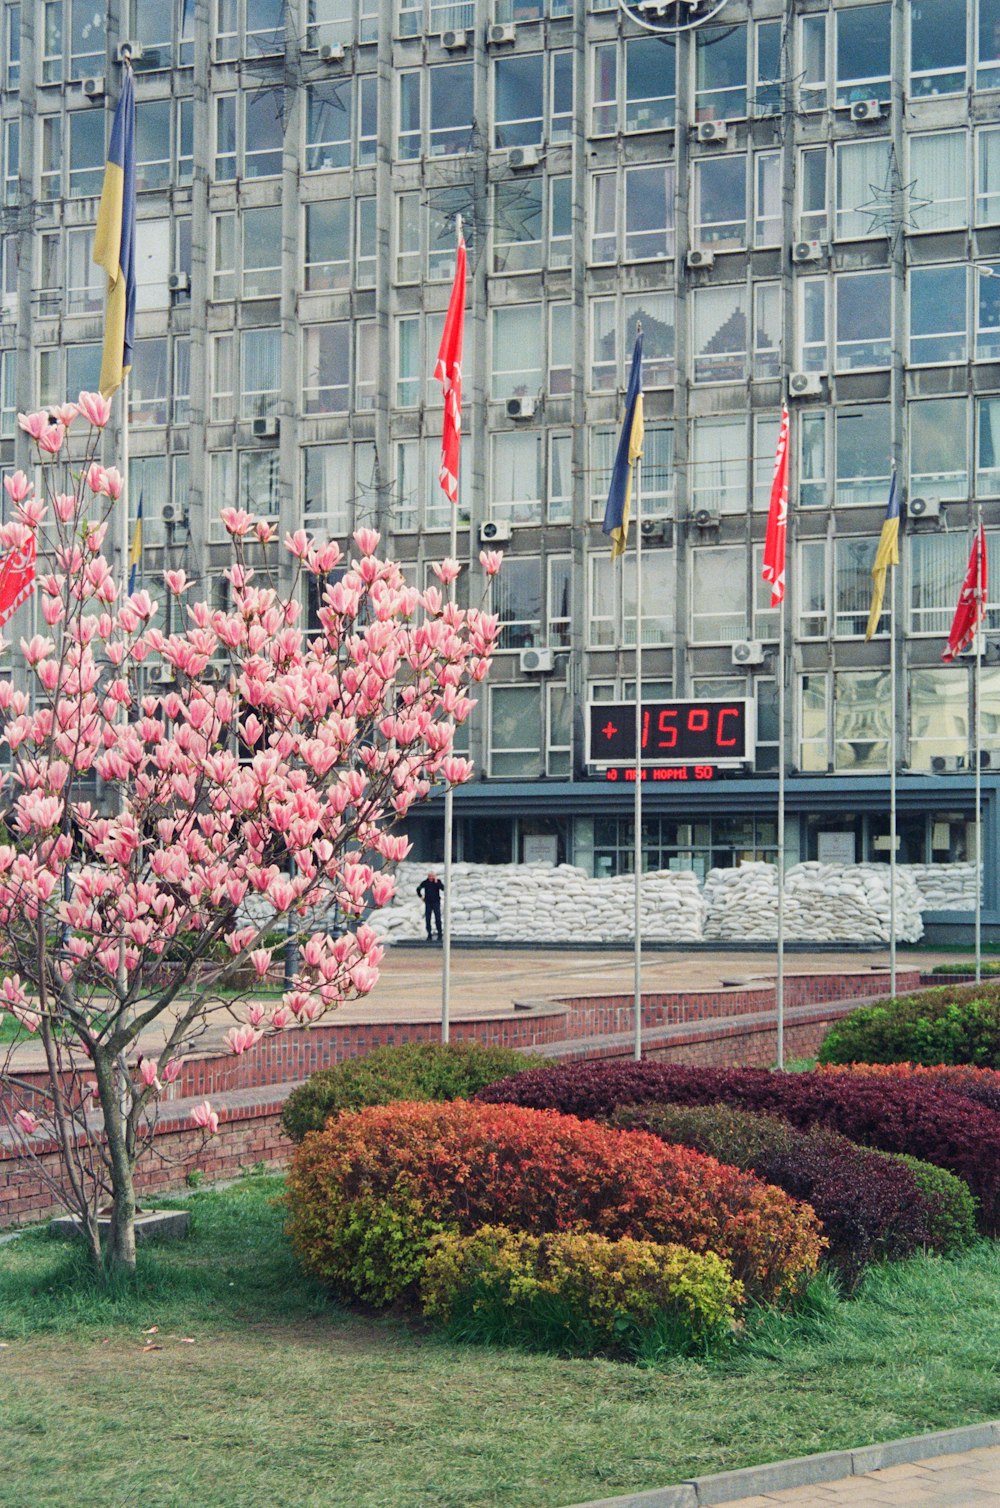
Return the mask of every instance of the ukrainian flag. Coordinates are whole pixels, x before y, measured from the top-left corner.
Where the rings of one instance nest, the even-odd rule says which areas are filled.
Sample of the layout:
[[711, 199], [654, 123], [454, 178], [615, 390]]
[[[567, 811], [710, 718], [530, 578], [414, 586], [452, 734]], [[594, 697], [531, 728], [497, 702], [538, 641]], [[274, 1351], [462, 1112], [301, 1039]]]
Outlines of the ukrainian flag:
[[114, 117], [93, 248], [93, 260], [107, 275], [107, 308], [99, 390], [107, 398], [120, 386], [132, 363], [136, 296], [135, 273], [135, 94], [131, 68], [126, 64], [121, 95]]
[[142, 525], [143, 495], [140, 491], [132, 540], [129, 557], [130, 570], [128, 591], [130, 595], [135, 592], [138, 573], [141, 565], [143, 544]]
[[881, 617], [886, 578], [889, 566], [898, 566], [900, 562], [898, 540], [900, 517], [900, 510], [895, 469], [893, 470], [889, 498], [872, 572], [873, 582], [873, 594], [865, 637], [868, 642], [877, 631]]
[[609, 492], [603, 524], [603, 533], [612, 537], [611, 556], [613, 560], [620, 556], [626, 548], [630, 513], [633, 469], [635, 461], [641, 457], [644, 433], [642, 378], [642, 333], [640, 329], [636, 339], [626, 397], [626, 407], [622, 430], [612, 471]]

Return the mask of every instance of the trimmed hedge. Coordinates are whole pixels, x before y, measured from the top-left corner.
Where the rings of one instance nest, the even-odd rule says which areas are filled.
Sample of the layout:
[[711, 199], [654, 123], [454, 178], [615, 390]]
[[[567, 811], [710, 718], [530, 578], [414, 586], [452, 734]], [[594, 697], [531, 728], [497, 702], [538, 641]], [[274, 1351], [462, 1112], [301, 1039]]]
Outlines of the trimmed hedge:
[[[931, 1206], [935, 1199], [912, 1169], [895, 1156], [859, 1146], [833, 1131], [801, 1130], [774, 1116], [744, 1111], [723, 1105], [699, 1106], [649, 1105], [621, 1107], [612, 1117], [613, 1125], [646, 1130], [671, 1142], [690, 1146], [753, 1173], [813, 1206], [829, 1243], [828, 1258], [850, 1286], [854, 1286], [867, 1266], [876, 1261], [898, 1259], [924, 1248], [950, 1250], [968, 1243], [951, 1235], [956, 1213], [951, 1204], [943, 1203], [936, 1221]], [[957, 1184], [974, 1212], [974, 1203], [965, 1185], [941, 1170], [919, 1163], [930, 1174]]]
[[454, 1338], [482, 1343], [516, 1344], [573, 1355], [591, 1355], [602, 1352], [633, 1358], [668, 1353], [687, 1353], [721, 1339], [732, 1330], [743, 1294], [725, 1262], [712, 1252], [696, 1253], [677, 1245], [608, 1238], [592, 1233], [556, 1233], [534, 1236], [502, 1226], [483, 1226], [470, 1235], [447, 1234], [433, 1241], [419, 1289], [425, 1316], [443, 1323]]
[[289, 1094], [282, 1115], [283, 1128], [290, 1139], [298, 1144], [309, 1131], [321, 1130], [330, 1116], [342, 1110], [356, 1110], [371, 1105], [402, 1101], [448, 1101], [467, 1098], [484, 1085], [545, 1061], [537, 1056], [526, 1056], [512, 1049], [471, 1044], [420, 1042], [378, 1048], [366, 1055], [316, 1073]]
[[942, 1168], [907, 1154], [883, 1154], [878, 1155], [893, 1158], [909, 1168], [929, 1209], [932, 1247], [947, 1254], [958, 1252], [972, 1245], [977, 1237], [976, 1221], [977, 1201], [966, 1183], [960, 1178]]
[[403, 1103], [342, 1113], [297, 1147], [288, 1181], [289, 1235], [304, 1266], [344, 1295], [383, 1304], [415, 1295], [432, 1238], [445, 1233], [469, 1234], [483, 1225], [504, 1224], [531, 1234], [589, 1230], [615, 1241], [624, 1237], [680, 1245], [723, 1257], [752, 1299], [778, 1301], [797, 1293], [815, 1272], [824, 1243], [813, 1211], [752, 1176], [685, 1148], [668, 1146], [648, 1134], [622, 1131], [549, 1112], [455, 1101], [449, 1104]]
[[825, 1064], [910, 1062], [930, 1066], [944, 1064], [968, 1064], [983, 1067], [1000, 1067], [1000, 982], [935, 988], [856, 1009], [831, 1027], [819, 1050], [819, 1061]]
[[620, 1106], [639, 1103], [724, 1104], [778, 1115], [800, 1128], [823, 1127], [840, 1132], [850, 1140], [888, 1152], [904, 1152], [952, 1172], [964, 1180], [980, 1202], [978, 1221], [983, 1232], [992, 1236], [1000, 1231], [1000, 1113], [935, 1083], [851, 1073], [776, 1073], [759, 1068], [711, 1069], [656, 1062], [575, 1063], [535, 1070], [487, 1087], [476, 1097], [484, 1101], [554, 1109], [581, 1117], [606, 1119]]
[[854, 1063], [843, 1065], [820, 1065], [820, 1072], [828, 1074], [848, 1074], [894, 1080], [898, 1082], [914, 1082], [936, 1086], [1000, 1111], [1000, 1074], [997, 1070], [966, 1065], [916, 1065], [906, 1062], [891, 1064]]

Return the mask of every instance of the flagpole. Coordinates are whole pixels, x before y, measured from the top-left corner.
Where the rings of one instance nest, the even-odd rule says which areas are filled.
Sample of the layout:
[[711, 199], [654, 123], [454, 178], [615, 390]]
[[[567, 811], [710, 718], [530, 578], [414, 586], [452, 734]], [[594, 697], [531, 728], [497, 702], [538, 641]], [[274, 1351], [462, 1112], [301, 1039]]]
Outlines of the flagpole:
[[895, 568], [891, 563], [888, 568], [889, 574], [890, 687], [890, 727], [889, 750], [890, 804], [890, 901], [889, 917], [890, 937], [890, 991], [892, 996], [896, 996], [897, 982], [897, 935], [896, 912], [897, 856], [897, 736], [896, 691], [897, 656], [896, 641]]
[[[444, 898], [442, 928], [442, 977], [441, 1042], [447, 1044], [450, 1040], [451, 947], [452, 939], [452, 860], [454, 817], [454, 787], [449, 783], [445, 795], [444, 828], [444, 855], [443, 868]], [[451, 507], [449, 543], [449, 555], [452, 560], [457, 560], [457, 523], [458, 505], [457, 496]], [[460, 245], [462, 238], [462, 215], [456, 215], [456, 245]], [[449, 583], [449, 602], [454, 605], [456, 597], [456, 580], [454, 576]], [[456, 467], [456, 486], [460, 469]]]
[[634, 803], [634, 1038], [633, 1055], [636, 1062], [642, 1059], [642, 1000], [641, 915], [642, 863], [642, 580], [641, 571], [642, 549], [641, 510], [641, 457], [636, 457], [633, 480], [636, 578], [635, 602], [636, 622], [635, 647], [635, 738]]
[[974, 679], [975, 721], [975, 806], [976, 812], [975, 835], [975, 979], [978, 984], [982, 977], [982, 842], [981, 781], [982, 752], [981, 705], [981, 670], [985, 620], [983, 577], [985, 562], [985, 542], [982, 527], [982, 506], [977, 503], [977, 622], [976, 627]]
[[786, 608], [784, 590], [779, 607], [778, 702], [779, 747], [778, 752], [777, 915], [776, 1018], [776, 1056], [778, 1070], [784, 1069], [784, 955], [785, 933], [784, 879], [785, 871], [785, 629]]

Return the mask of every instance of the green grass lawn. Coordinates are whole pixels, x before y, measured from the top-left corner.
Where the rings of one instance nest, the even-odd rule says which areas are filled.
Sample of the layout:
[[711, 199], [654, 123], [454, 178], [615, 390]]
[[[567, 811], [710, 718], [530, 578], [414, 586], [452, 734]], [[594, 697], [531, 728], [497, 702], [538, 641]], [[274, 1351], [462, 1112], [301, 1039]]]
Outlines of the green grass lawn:
[[985, 1242], [960, 1260], [920, 1259], [872, 1273], [854, 1300], [842, 1304], [821, 1281], [796, 1316], [764, 1316], [727, 1353], [707, 1361], [678, 1361], [661, 1370], [451, 1345], [415, 1323], [345, 1311], [299, 1273], [284, 1241], [276, 1178], [249, 1178], [224, 1191], [192, 1195], [193, 1235], [189, 1242], [146, 1250], [135, 1279], [104, 1293], [95, 1288], [76, 1247], [34, 1232], [0, 1248], [0, 1499], [7, 1508], [65, 1508], [66, 1502], [197, 1508], [410, 1508], [416, 1505], [558, 1508], [592, 1498], [667, 1484], [693, 1475], [1000, 1416], [1000, 1248]]

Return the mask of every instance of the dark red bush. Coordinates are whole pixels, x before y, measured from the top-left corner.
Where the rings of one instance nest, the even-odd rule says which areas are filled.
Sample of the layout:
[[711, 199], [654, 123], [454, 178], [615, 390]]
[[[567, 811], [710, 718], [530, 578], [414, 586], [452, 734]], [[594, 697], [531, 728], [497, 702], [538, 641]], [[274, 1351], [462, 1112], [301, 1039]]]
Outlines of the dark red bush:
[[990, 1236], [1000, 1232], [1000, 1113], [940, 1085], [909, 1078], [823, 1073], [781, 1074], [762, 1069], [711, 1069], [661, 1063], [620, 1062], [608, 1064], [577, 1063], [533, 1070], [485, 1088], [476, 1097], [496, 1103], [504, 1102], [540, 1109], [549, 1108], [586, 1118], [608, 1118], [620, 1105], [657, 1103], [698, 1104], [722, 1103], [778, 1115], [800, 1127], [825, 1127], [839, 1132], [850, 1140], [886, 1151], [907, 1153], [955, 1173], [964, 1180], [980, 1200], [979, 1227]]
[[826, 1074], [852, 1074], [935, 1085], [980, 1103], [994, 1110], [1000, 1111], [1000, 1071], [968, 1065], [947, 1065], [927, 1066], [909, 1063], [853, 1063], [845, 1065], [821, 1065], [818, 1072]]

